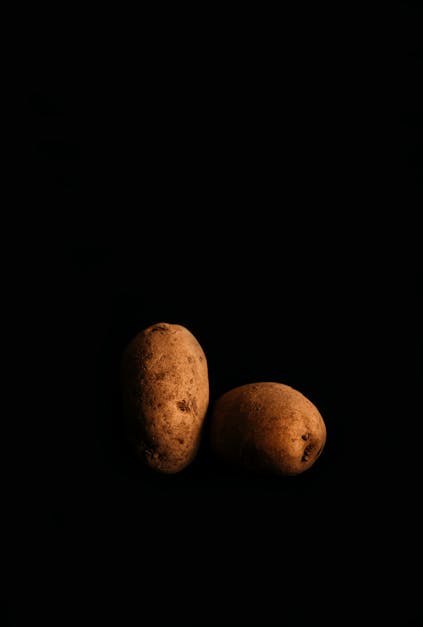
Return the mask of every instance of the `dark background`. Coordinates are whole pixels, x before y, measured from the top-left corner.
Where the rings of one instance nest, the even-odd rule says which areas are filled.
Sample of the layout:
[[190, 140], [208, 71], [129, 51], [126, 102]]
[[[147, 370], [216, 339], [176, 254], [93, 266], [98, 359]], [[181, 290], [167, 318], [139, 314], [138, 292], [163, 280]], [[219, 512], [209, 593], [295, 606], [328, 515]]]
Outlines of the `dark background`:
[[[394, 39], [382, 21], [352, 20], [351, 29], [318, 29], [312, 19], [288, 20], [284, 35], [241, 27], [207, 40], [202, 30], [189, 43], [182, 37], [164, 47], [165, 33], [151, 45], [142, 34], [137, 57], [130, 36], [95, 51], [81, 62], [75, 53], [57, 60], [52, 49], [35, 66], [29, 99], [31, 126], [31, 195], [37, 208], [25, 223], [20, 263], [25, 278], [22, 334], [35, 336], [31, 354], [40, 412], [27, 431], [35, 461], [30, 470], [18, 461], [16, 473], [27, 487], [28, 505], [19, 504], [16, 528], [23, 540], [12, 578], [11, 624], [34, 614], [46, 623], [62, 625], [86, 618], [95, 625], [107, 618], [119, 624], [224, 626], [382, 623], [389, 618], [401, 626], [418, 619], [418, 580], [410, 573], [422, 550], [418, 534], [418, 370], [416, 302], [419, 270], [413, 215], [419, 204], [421, 164], [421, 118], [415, 85], [422, 65], [414, 11], [403, 4]], [[317, 405], [328, 427], [327, 446], [315, 466], [301, 476], [287, 479], [238, 476], [219, 466], [208, 451], [207, 427], [198, 456], [191, 466], [176, 476], [156, 476], [139, 467], [128, 451], [122, 432], [118, 375], [120, 355], [128, 340], [149, 324], [162, 321], [186, 325], [200, 341], [208, 358], [212, 402], [231, 387], [254, 381], [281, 381], [298, 389]]]

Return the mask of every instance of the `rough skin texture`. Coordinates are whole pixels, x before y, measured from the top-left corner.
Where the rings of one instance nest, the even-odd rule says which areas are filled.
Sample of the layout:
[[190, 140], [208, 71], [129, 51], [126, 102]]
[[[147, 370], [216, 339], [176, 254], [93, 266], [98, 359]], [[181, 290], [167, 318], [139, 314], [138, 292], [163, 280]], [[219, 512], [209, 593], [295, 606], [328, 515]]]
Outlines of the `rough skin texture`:
[[263, 382], [245, 385], [235, 388], [222, 395], [214, 405], [211, 420], [211, 445], [216, 454], [225, 461], [253, 471], [268, 471], [282, 475], [296, 475], [303, 472], [312, 466], [321, 453], [326, 442], [326, 428], [322, 417], [316, 407], [301, 393], [289, 386], [280, 383]]
[[184, 327], [176, 324], [158, 323], [147, 328], [135, 336], [124, 351], [122, 362], [122, 382], [124, 411], [127, 421], [129, 436], [139, 458], [151, 468], [163, 473], [176, 473], [186, 467], [195, 457], [199, 444], [203, 424], [209, 401], [209, 387], [207, 361], [202, 348], [190, 331]]

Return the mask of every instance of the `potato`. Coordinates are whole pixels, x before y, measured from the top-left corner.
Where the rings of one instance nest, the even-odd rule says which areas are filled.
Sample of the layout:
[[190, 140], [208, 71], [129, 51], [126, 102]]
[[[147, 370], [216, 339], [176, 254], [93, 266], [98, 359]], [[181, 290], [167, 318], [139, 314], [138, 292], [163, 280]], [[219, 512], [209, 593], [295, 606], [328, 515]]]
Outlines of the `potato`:
[[148, 467], [163, 473], [176, 473], [186, 467], [195, 457], [200, 441], [204, 419], [207, 411], [209, 400], [209, 386], [207, 361], [202, 348], [196, 339], [188, 329], [177, 324], [159, 323], [147, 328], [135, 336], [124, 351], [122, 362], [123, 405], [128, 427], [129, 438], [139, 457]]
[[296, 475], [303, 472], [312, 466], [321, 453], [326, 442], [326, 428], [322, 417], [316, 407], [300, 392], [287, 385], [271, 382], [261, 382], [241, 386], [228, 391], [219, 398], [215, 404], [212, 412], [210, 430], [211, 446], [216, 455], [225, 461], [253, 471], [268, 471], [282, 475]]

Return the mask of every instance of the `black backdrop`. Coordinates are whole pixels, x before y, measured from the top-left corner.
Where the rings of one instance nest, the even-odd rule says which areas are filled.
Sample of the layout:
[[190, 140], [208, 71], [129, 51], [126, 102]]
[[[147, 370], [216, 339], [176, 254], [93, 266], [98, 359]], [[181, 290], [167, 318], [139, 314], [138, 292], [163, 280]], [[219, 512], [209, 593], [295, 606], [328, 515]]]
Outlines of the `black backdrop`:
[[[25, 575], [18, 571], [11, 619], [35, 614], [57, 625], [86, 619], [97, 625], [109, 616], [115, 624], [164, 625], [290, 625], [395, 621], [400, 626], [418, 618], [418, 580], [411, 576], [411, 556], [420, 552], [415, 484], [419, 459], [407, 453], [417, 439], [417, 371], [413, 284], [417, 274], [407, 212], [414, 209], [419, 163], [415, 146], [416, 104], [412, 93], [400, 103], [385, 100], [392, 76], [413, 77], [413, 39], [383, 66], [369, 39], [361, 54], [344, 43], [338, 56], [330, 44], [297, 49], [295, 62], [266, 49], [261, 56], [242, 56], [236, 46], [229, 57], [196, 60], [188, 49], [185, 59], [168, 54], [135, 68], [104, 61], [93, 70], [71, 61], [37, 66], [30, 98], [33, 134], [33, 192], [40, 210], [30, 220], [24, 267], [31, 279], [25, 297], [35, 329], [43, 408], [35, 430], [42, 441], [36, 458], [42, 474], [30, 474], [31, 534], [20, 519], [31, 560]], [[162, 477], [143, 471], [129, 453], [122, 433], [118, 377], [120, 353], [133, 335], [153, 322], [184, 323], [203, 345], [209, 364], [211, 402], [231, 387], [253, 381], [282, 381], [300, 390], [318, 406], [328, 426], [328, 442], [315, 467], [299, 477], [284, 479], [237, 476], [220, 467], [208, 451], [207, 429], [196, 461], [179, 475]]]

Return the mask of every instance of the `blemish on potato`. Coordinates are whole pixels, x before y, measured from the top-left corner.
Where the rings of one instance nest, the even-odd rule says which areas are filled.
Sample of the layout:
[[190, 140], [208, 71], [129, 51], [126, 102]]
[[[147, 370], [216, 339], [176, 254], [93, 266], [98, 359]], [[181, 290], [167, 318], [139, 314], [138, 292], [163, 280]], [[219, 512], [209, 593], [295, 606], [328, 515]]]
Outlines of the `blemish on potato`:
[[309, 458], [313, 448], [315, 447], [311, 443], [305, 447], [302, 459], [303, 462], [308, 461]]

